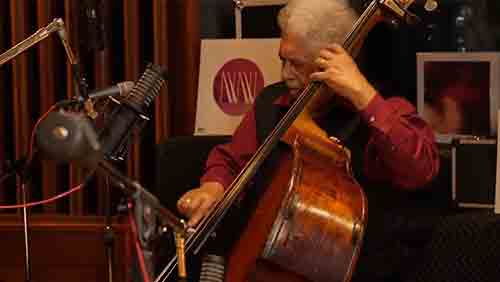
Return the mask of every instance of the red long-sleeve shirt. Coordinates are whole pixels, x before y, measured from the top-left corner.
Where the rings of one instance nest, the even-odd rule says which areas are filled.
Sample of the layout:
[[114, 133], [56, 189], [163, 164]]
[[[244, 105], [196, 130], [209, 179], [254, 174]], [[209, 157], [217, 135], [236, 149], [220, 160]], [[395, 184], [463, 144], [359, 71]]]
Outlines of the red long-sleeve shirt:
[[[370, 104], [360, 113], [362, 121], [369, 125], [369, 139], [364, 151], [364, 159], [363, 172], [368, 179], [376, 181], [387, 181], [397, 187], [411, 189], [424, 185], [437, 174], [439, 167], [439, 158], [433, 132], [430, 128], [417, 114], [413, 105], [401, 98], [390, 98], [386, 100], [377, 94]], [[201, 180], [202, 183], [212, 181], [221, 183], [224, 187], [228, 187], [236, 176], [252, 156], [258, 147], [254, 107], [246, 115], [234, 133], [231, 142], [217, 146], [211, 151], [206, 164], [206, 171]], [[283, 95], [276, 103], [285, 105], [291, 102]]]

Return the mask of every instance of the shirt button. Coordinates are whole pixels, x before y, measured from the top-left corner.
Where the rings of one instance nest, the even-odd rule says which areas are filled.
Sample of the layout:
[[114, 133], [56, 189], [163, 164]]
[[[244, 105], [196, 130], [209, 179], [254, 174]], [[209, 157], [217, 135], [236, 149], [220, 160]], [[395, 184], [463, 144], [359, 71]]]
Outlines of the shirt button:
[[375, 118], [376, 117], [372, 116], [369, 118], [369, 122], [371, 123], [375, 122]]

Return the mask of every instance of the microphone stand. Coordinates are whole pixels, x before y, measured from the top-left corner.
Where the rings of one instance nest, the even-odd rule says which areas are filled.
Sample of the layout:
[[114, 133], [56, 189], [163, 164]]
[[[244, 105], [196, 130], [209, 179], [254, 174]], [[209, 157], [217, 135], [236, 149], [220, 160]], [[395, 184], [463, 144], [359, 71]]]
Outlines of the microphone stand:
[[[75, 91], [79, 99], [84, 105], [85, 109], [90, 116], [95, 114], [92, 104], [88, 98], [87, 87], [86, 81], [82, 76], [80, 70], [80, 66], [76, 57], [73, 53], [66, 37], [66, 31], [63, 19], [57, 18], [46, 26], [37, 30], [37, 31], [5, 52], [0, 54], [0, 66], [11, 60], [36, 44], [49, 37], [52, 33], [57, 32], [65, 51], [66, 56], [72, 68], [75, 85]], [[30, 252], [29, 231], [28, 212], [26, 207], [23, 207], [23, 212], [25, 255], [25, 282], [31, 282], [31, 267]], [[20, 170], [15, 170], [18, 176], [22, 194], [21, 196], [23, 205], [26, 205], [27, 201], [27, 193], [26, 188], [29, 178], [26, 174], [28, 164], [24, 164]]]
[[24, 205], [23, 210], [24, 241], [25, 253], [25, 282], [31, 282], [31, 258], [30, 237], [28, 217], [28, 213], [26, 205], [27, 203], [27, 193], [26, 188], [27, 180], [24, 174], [26, 173], [21, 172], [19, 177], [21, 181], [22, 199], [22, 204]]
[[[104, 195], [104, 210], [105, 216], [104, 239], [104, 243], [105, 247], [108, 276], [108, 282], [114, 282], [114, 267], [115, 263], [114, 252], [116, 234], [113, 228], [112, 223], [112, 206], [111, 185], [111, 181], [110, 176], [105, 176]], [[123, 160], [123, 157], [116, 157], [112, 160]], [[118, 210], [122, 210], [119, 207]]]
[[111, 211], [111, 195], [110, 182], [109, 177], [106, 177], [106, 182], [104, 186], [105, 190], [105, 208], [104, 206], [105, 212], [105, 223], [104, 238], [104, 242], [106, 250], [106, 256], [108, 276], [108, 282], [113, 282], [114, 266], [114, 253], [115, 233], [112, 226]]
[[105, 160], [100, 160], [97, 164], [97, 169], [108, 175], [117, 185], [120, 188], [129, 196], [133, 198], [140, 197], [154, 209], [160, 213], [161, 217], [160, 217], [164, 224], [172, 228], [176, 236], [176, 246], [178, 258], [178, 265], [179, 277], [182, 279], [187, 279], [186, 264], [184, 253], [185, 251], [184, 240], [189, 234], [188, 228], [183, 220], [179, 218], [169, 210], [164, 207], [156, 197], [141, 186], [137, 181], [133, 181], [124, 175], [107, 161]]
[[[109, 176], [105, 176], [104, 195], [104, 206], [105, 220], [104, 241], [106, 256], [107, 267], [108, 275], [108, 282], [114, 282], [114, 269], [115, 257], [114, 259], [115, 235], [116, 235], [112, 225], [112, 208], [111, 184], [111, 180]], [[106, 118], [105, 113], [102, 113], [104, 122], [106, 122], [107, 116]]]
[[117, 169], [112, 166], [109, 162], [101, 159], [98, 163], [98, 169], [104, 172], [112, 178], [118, 185], [122, 190], [130, 196], [134, 197], [138, 195], [144, 196], [144, 200], [154, 208], [159, 211], [162, 216], [162, 218], [169, 227], [173, 228], [174, 231], [182, 235], [187, 235], [187, 229], [186, 225], [183, 220], [179, 218], [173, 213], [161, 205], [160, 201], [152, 194], [144, 188], [136, 181], [134, 181], [125, 176]]
[[23, 225], [24, 247], [24, 262], [25, 282], [30, 282], [32, 274], [31, 267], [31, 254], [30, 237], [29, 218], [28, 211], [26, 205], [28, 202], [27, 186], [30, 180], [29, 171], [27, 160], [24, 156], [23, 158], [15, 161], [14, 162], [5, 174], [1, 177], [2, 181], [11, 176], [16, 175], [17, 180], [16, 182], [21, 188], [21, 202], [23, 206]]

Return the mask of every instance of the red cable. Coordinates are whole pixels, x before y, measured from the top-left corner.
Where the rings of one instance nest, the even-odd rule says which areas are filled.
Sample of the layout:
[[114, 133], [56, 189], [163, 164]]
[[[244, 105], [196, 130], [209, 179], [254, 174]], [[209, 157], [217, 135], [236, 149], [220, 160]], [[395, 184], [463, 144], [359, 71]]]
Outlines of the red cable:
[[31, 135], [30, 145], [28, 149], [28, 158], [26, 162], [26, 165], [29, 165], [31, 163], [33, 156], [33, 151], [36, 129], [41, 121], [46, 118], [48, 114], [54, 110], [57, 106], [58, 105], [52, 105], [47, 112], [46, 112], [38, 119], [33, 128]]
[[32, 202], [25, 204], [12, 205], [0, 206], [0, 209], [15, 209], [27, 207], [26, 208], [32, 207], [38, 205], [46, 204], [57, 200], [81, 189], [84, 186], [81, 184], [65, 192], [48, 199], [36, 202]]
[[129, 220], [131, 227], [133, 236], [135, 239], [135, 245], [138, 258], [140, 267], [144, 282], [149, 282], [151, 281], [147, 271], [143, 254], [141, 247], [139, 243], [139, 239], [136, 225], [132, 215], [132, 205], [129, 204]]

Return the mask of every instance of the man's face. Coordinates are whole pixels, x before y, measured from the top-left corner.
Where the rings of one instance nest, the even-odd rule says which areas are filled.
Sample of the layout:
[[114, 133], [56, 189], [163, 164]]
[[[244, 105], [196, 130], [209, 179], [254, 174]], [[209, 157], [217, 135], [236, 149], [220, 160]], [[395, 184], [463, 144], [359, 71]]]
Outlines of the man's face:
[[282, 79], [290, 89], [290, 95], [296, 96], [300, 90], [309, 82], [309, 75], [314, 71], [314, 67], [313, 63], [314, 57], [307, 47], [306, 41], [301, 37], [293, 33], [283, 33], [281, 38], [279, 55], [282, 62], [282, 66], [281, 73]]

